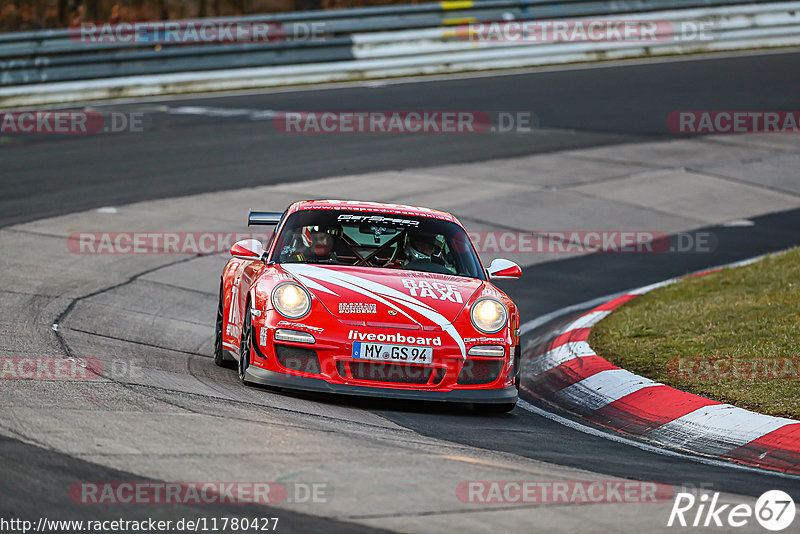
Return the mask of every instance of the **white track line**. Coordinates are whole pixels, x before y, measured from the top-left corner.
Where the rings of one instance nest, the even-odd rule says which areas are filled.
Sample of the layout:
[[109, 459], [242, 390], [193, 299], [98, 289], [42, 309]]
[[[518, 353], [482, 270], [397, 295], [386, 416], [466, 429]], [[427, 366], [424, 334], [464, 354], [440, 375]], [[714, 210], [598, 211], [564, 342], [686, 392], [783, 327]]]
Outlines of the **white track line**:
[[520, 336], [523, 336], [533, 330], [557, 318], [572, 312], [588, 308], [592, 308], [613, 299], [629, 293], [626, 291], [616, 293], [603, 296], [563, 308], [538, 317], [532, 320], [528, 321], [521, 325], [520, 330]]

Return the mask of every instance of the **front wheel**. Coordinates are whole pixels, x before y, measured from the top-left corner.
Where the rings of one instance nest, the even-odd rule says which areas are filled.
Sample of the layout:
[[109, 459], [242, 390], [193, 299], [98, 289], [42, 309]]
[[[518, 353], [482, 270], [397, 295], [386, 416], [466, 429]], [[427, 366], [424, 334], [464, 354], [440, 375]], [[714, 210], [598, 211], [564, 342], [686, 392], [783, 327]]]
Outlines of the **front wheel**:
[[227, 354], [223, 344], [223, 323], [224, 313], [222, 288], [220, 288], [219, 300], [215, 328], [214, 357], [215, 364], [219, 366], [231, 368], [235, 362], [232, 357]]
[[247, 384], [246, 371], [250, 363], [250, 357], [252, 334], [252, 325], [250, 307], [250, 305], [248, 301], [242, 327], [242, 331], [240, 341], [239, 353], [238, 372], [239, 378], [243, 383]]

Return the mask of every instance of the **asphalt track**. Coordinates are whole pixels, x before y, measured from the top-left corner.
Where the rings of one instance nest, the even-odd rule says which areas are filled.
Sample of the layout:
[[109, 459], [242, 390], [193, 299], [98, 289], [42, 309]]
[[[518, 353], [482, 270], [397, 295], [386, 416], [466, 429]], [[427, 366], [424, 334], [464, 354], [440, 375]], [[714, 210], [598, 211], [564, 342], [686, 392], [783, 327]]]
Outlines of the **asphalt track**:
[[102, 105], [96, 109], [151, 109], [155, 106], [198, 106], [252, 110], [452, 110], [532, 113], [543, 130], [532, 135], [515, 133], [466, 135], [340, 135], [296, 136], [279, 133], [266, 121], [252, 121], [234, 117], [149, 114], [146, 132], [76, 138], [47, 136], [6, 139], [0, 145], [3, 194], [0, 203], [0, 226], [102, 206], [205, 192], [389, 169], [421, 167], [437, 164], [477, 161], [668, 136], [666, 117], [676, 110], [795, 110], [800, 82], [799, 56], [797, 52], [574, 69], [411, 83], [371, 84], [319, 91], [311, 89], [225, 97], [214, 96], [128, 105]]
[[[162, 103], [168, 106], [198, 106], [261, 110], [322, 109], [473, 109], [487, 111], [534, 111], [540, 119], [540, 135], [442, 136], [304, 136], [301, 140], [277, 133], [264, 123], [217, 117], [154, 114], [147, 134], [122, 134], [70, 139], [14, 138], [0, 145], [0, 166], [4, 193], [0, 202], [0, 226], [107, 205], [353, 173], [487, 159], [663, 137], [665, 116], [676, 109], [797, 109], [800, 82], [799, 55], [787, 53], [609, 67], [389, 85], [373, 88], [361, 87], [202, 98]], [[800, 481], [755, 472], [700, 464], [684, 459], [659, 455], [575, 431], [520, 409], [507, 416], [479, 417], [454, 410], [298, 395], [298, 399], [364, 409], [424, 436], [624, 478], [664, 481], [676, 485], [701, 485], [707, 489], [754, 496], [779, 486], [800, 501]], [[718, 244], [712, 254], [592, 255], [530, 266], [520, 282], [499, 284], [515, 299], [527, 319], [596, 297], [704, 268], [800, 244], [800, 209], [756, 218], [748, 228], [711, 227]], [[0, 441], [0, 489], [5, 517], [8, 509], [21, 516], [38, 516], [43, 511], [66, 518], [77, 513], [71, 504], [48, 496], [47, 489], [77, 480], [134, 480], [142, 478], [4, 436]], [[298, 532], [370, 530], [353, 523], [342, 523], [282, 510], [279, 515]], [[94, 518], [145, 513], [113, 507], [91, 512]], [[168, 513], [206, 515], [209, 511], [188, 509]], [[110, 104], [116, 109], [135, 108], [144, 104]], [[231, 376], [219, 385], [239, 388]], [[275, 512], [267, 507], [260, 516]]]

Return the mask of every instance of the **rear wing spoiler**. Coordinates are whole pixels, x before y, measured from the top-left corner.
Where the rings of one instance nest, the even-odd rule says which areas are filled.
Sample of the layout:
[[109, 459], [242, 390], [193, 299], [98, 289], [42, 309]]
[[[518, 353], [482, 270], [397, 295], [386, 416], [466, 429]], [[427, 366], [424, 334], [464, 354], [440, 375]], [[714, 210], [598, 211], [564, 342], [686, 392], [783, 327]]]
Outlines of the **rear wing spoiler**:
[[283, 213], [279, 212], [273, 212], [253, 211], [251, 208], [248, 218], [248, 226], [263, 225], [276, 225], [279, 223]]

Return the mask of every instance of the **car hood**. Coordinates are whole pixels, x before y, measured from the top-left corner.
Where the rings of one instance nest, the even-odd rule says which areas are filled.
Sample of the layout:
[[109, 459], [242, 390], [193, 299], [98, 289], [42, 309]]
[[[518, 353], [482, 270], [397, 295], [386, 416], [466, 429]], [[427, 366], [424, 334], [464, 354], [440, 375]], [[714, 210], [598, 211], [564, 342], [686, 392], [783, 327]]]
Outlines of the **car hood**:
[[284, 264], [280, 266], [313, 293], [333, 315], [343, 320], [364, 321], [367, 325], [382, 326], [406, 325], [418, 328], [442, 327], [455, 321], [472, 296], [484, 284], [480, 280], [462, 277], [396, 269], [384, 269], [365, 267], [298, 264]]

